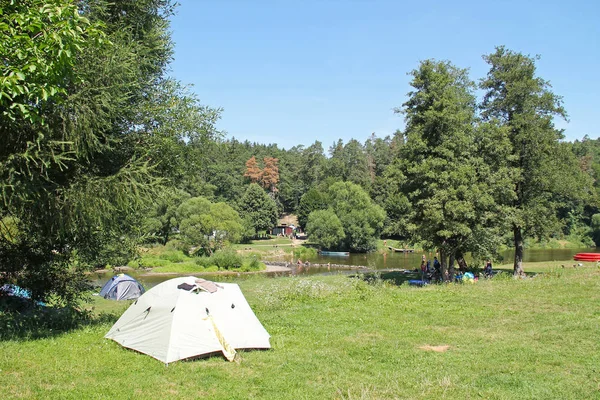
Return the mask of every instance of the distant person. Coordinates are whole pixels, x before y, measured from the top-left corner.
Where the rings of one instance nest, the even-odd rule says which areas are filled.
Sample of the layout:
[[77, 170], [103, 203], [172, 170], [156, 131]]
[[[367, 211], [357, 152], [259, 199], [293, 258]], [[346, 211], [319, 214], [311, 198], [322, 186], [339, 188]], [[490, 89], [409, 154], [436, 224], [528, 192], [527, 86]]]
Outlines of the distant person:
[[434, 269], [436, 272], [440, 272], [441, 270], [441, 265], [437, 257], [434, 257], [433, 265]]
[[442, 278], [441, 269], [441, 265], [437, 257], [434, 257], [433, 266], [434, 271], [433, 272], [433, 280], [441, 280]]
[[486, 262], [484, 269], [484, 275], [487, 277], [491, 277], [493, 273], [492, 270], [492, 264], [491, 260], [488, 259]]

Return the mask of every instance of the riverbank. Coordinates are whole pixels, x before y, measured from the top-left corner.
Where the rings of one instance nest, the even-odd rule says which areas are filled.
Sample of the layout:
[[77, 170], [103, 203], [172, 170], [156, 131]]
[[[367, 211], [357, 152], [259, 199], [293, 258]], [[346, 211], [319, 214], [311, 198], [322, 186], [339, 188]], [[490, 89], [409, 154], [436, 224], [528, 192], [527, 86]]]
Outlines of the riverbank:
[[[337, 271], [347, 271], [352, 270], [378, 273], [400, 271], [415, 271], [415, 268], [392, 267], [388, 268], [375, 268], [371, 265], [355, 265], [332, 262], [323, 263], [309, 262], [298, 263], [283, 261], [263, 261], [265, 268], [260, 270], [252, 271], [228, 270], [205, 270], [198, 268], [169, 271], [163, 271], [159, 268], [134, 268], [125, 266], [108, 269], [95, 270], [93, 274], [103, 275], [123, 273], [127, 273], [142, 277], [148, 277], [192, 275], [229, 276], [237, 276], [263, 274], [324, 274]], [[593, 262], [575, 262], [572, 260], [546, 261], [523, 262], [524, 272], [546, 272], [558, 269], [596, 268], [597, 264]], [[504, 272], [508, 274], [512, 273], [513, 263], [494, 264], [494, 270]]]

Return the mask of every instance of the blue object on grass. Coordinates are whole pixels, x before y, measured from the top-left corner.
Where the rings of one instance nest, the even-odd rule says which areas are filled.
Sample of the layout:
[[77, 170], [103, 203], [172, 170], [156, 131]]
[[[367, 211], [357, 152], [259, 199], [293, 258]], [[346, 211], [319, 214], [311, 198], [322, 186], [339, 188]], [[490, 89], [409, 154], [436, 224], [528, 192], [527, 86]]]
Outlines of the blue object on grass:
[[[22, 288], [17, 285], [11, 284], [6, 284], [0, 287], [0, 294], [6, 295], [29, 300], [31, 299], [31, 293], [29, 290]], [[45, 302], [35, 301], [35, 304], [42, 306], [46, 306]]]

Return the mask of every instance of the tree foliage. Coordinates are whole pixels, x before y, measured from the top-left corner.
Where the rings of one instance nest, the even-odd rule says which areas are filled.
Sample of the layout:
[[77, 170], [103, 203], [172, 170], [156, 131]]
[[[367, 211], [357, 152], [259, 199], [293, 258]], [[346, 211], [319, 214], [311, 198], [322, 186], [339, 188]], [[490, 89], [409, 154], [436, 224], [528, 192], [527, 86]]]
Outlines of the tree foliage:
[[346, 235], [340, 220], [333, 210], [329, 209], [324, 210], [317, 210], [311, 213], [306, 224], [306, 231], [310, 237], [311, 242], [316, 244], [321, 248], [329, 250], [337, 250], [343, 242]]
[[[490, 244], [494, 241], [484, 240], [486, 232], [492, 232], [499, 211], [496, 205], [496, 198], [506, 182], [502, 173], [507, 173], [498, 166], [508, 154], [508, 145], [500, 140], [495, 144], [495, 149], [489, 148], [492, 141], [502, 138], [497, 127], [490, 125], [477, 126], [474, 84], [469, 78], [467, 70], [458, 68], [445, 61], [425, 60], [412, 73], [413, 79], [411, 84], [414, 88], [401, 111], [406, 115], [406, 143], [402, 150], [401, 169], [401, 189], [412, 205], [408, 220], [413, 236], [423, 241], [427, 247], [439, 249], [443, 273], [450, 257], [449, 267], [453, 267], [453, 260], [472, 249], [475, 244]], [[494, 251], [497, 246], [491, 246], [487, 251]]]
[[[368, 252], [376, 249], [377, 245], [377, 240], [381, 233], [385, 216], [383, 209], [372, 202], [367, 193], [360, 186], [350, 182], [337, 182], [330, 187], [328, 191], [329, 206], [341, 222], [345, 235], [343, 239], [336, 247], [357, 252]], [[309, 214], [309, 223], [311, 218]]]
[[182, 190], [174, 188], [168, 188], [160, 192], [151, 207], [146, 218], [144, 220], [142, 229], [144, 234], [146, 234], [151, 238], [156, 238], [160, 243], [165, 244], [169, 241], [173, 234], [177, 229], [179, 225], [179, 221], [177, 217], [177, 210], [181, 204], [191, 198], [190, 194]]
[[263, 159], [264, 163], [264, 167], [262, 173], [261, 180], [263, 188], [269, 190], [273, 193], [278, 191], [276, 186], [279, 182], [279, 169], [278, 165], [279, 159], [272, 157], [266, 157]]
[[242, 221], [238, 213], [231, 207], [224, 203], [212, 203], [204, 197], [195, 197], [189, 199], [179, 206], [177, 210], [177, 217], [179, 221], [179, 229], [183, 240], [188, 246], [188, 252], [210, 255], [215, 251], [221, 249], [228, 243], [236, 243], [240, 241], [243, 231]]
[[[510, 165], [513, 171], [511, 184], [514, 195], [510, 201], [504, 204], [510, 209], [507, 215], [513, 233], [515, 249], [514, 272], [517, 276], [523, 274], [522, 261], [525, 235], [532, 235], [546, 237], [558, 229], [557, 209], [566, 198], [582, 198], [586, 191], [585, 179], [577, 168], [572, 168], [576, 164], [572, 153], [564, 151], [560, 143], [563, 134], [554, 127], [554, 117], [567, 117], [561, 98], [553, 93], [549, 83], [536, 75], [536, 58], [511, 51], [502, 46], [496, 48], [495, 52], [483, 57], [490, 67], [486, 78], [482, 80], [480, 86], [485, 92], [482, 105], [482, 115], [487, 120], [497, 119], [506, 129], [506, 135], [511, 144], [514, 158]], [[563, 180], [565, 169], [576, 175], [576, 179]]]
[[301, 198], [297, 211], [298, 224], [302, 227], [306, 227], [307, 225], [309, 215], [314, 211], [326, 209], [328, 204], [327, 198], [323, 191], [318, 188], [314, 187], [306, 192]]
[[252, 156], [246, 163], [246, 171], [244, 174], [245, 177], [249, 178], [250, 182], [253, 183], [257, 183], [261, 182], [262, 172], [256, 160], [256, 156]]
[[261, 233], [271, 229], [276, 225], [278, 217], [277, 206], [274, 200], [257, 184], [253, 183], [248, 186], [245, 193], [241, 198], [238, 205], [239, 212], [241, 217], [248, 220], [251, 226], [257, 233]]
[[0, 219], [13, 221], [19, 233], [16, 240], [4, 235], [0, 238], [0, 282], [16, 283], [31, 290], [34, 298], [41, 299], [54, 295], [68, 301], [77, 299], [84, 285], [84, 269], [125, 261], [125, 255], [135, 247], [135, 238], [141, 236], [140, 215], [155, 196], [160, 185], [175, 176], [180, 164], [171, 161], [187, 138], [203, 137], [213, 121], [204, 119], [212, 111], [201, 107], [175, 83], [163, 77], [172, 54], [168, 20], [173, 11], [172, 2], [164, 0], [82, 1], [56, 0], [48, 1], [28, 0], [3, 4], [3, 28], [0, 37], [0, 52], [4, 61], [0, 103], [0, 131], [5, 143], [0, 150], [0, 189], [2, 193]]

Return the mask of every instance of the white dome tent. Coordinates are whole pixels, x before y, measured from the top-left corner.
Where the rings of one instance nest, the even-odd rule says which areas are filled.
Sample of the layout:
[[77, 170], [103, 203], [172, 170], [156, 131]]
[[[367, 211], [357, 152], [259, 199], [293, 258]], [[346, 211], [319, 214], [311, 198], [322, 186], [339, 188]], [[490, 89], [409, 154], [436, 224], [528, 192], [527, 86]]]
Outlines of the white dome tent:
[[156, 286], [147, 292], [128, 308], [105, 336], [129, 348], [151, 356], [167, 364], [179, 360], [219, 352], [232, 362], [236, 354], [235, 349], [270, 349], [269, 335], [251, 309], [237, 284], [227, 283], [216, 283], [193, 277], [181, 277], [166, 281]]

